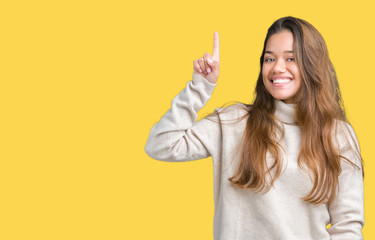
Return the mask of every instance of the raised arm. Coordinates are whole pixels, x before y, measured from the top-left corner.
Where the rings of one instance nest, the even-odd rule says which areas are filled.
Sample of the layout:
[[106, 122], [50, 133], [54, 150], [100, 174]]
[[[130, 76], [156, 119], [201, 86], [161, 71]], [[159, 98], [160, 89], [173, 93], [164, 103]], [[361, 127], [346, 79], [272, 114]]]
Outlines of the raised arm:
[[219, 42], [218, 33], [214, 32], [214, 41], [213, 56], [205, 52], [203, 59], [194, 60], [194, 68], [193, 79], [187, 83], [186, 87], [173, 99], [170, 110], [152, 127], [145, 148], [146, 153], [151, 157], [158, 160], [167, 161], [187, 161], [200, 159], [208, 157], [212, 154], [213, 149], [217, 146], [221, 136], [219, 123], [205, 119], [196, 122], [198, 116], [197, 113], [208, 101], [216, 85], [219, 74]]

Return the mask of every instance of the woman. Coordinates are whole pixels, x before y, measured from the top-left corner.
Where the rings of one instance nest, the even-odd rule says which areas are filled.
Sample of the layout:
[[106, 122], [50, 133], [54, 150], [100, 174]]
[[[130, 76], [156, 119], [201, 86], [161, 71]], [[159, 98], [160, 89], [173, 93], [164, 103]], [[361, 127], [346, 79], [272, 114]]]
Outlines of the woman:
[[[186, 161], [212, 157], [214, 170], [214, 199], [215, 205], [214, 228], [214, 238], [218, 240], [245, 239], [287, 240], [300, 239], [362, 239], [362, 230], [364, 223], [363, 196], [363, 165], [356, 136], [346, 117], [335, 72], [323, 38], [313, 26], [304, 20], [292, 17], [283, 17], [274, 22], [268, 30], [260, 60], [261, 69], [255, 90], [256, 96], [252, 105], [238, 104], [219, 109], [209, 116], [197, 122], [197, 113], [207, 102], [217, 84], [220, 63], [218, 33], [214, 33], [214, 46], [213, 55], [206, 53], [203, 58], [194, 61], [193, 79], [187, 84], [186, 88], [173, 99], [171, 108], [151, 130], [145, 149], [147, 154], [153, 158], [165, 161]], [[327, 229], [329, 222], [332, 226]]]

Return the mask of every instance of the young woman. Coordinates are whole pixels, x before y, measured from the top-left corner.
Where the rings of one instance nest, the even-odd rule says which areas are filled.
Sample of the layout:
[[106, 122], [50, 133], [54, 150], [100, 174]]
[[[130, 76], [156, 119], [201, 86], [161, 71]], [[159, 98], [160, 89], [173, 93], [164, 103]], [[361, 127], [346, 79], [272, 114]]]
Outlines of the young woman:
[[[205, 53], [203, 58], [194, 61], [194, 71], [192, 81], [188, 82], [186, 88], [173, 99], [171, 108], [151, 130], [145, 149], [147, 154], [152, 158], [164, 161], [187, 161], [205, 158], [212, 156], [214, 171], [214, 201], [215, 205], [214, 228], [214, 240], [261, 240], [309, 240], [362, 239], [362, 229], [364, 224], [363, 173], [362, 161], [356, 136], [346, 117], [334, 68], [329, 58], [326, 45], [320, 33], [310, 24], [302, 19], [291, 17], [283, 17], [274, 22], [268, 30], [260, 60], [261, 69], [255, 90], [256, 96], [252, 105], [237, 104], [224, 108], [217, 109], [214, 113], [197, 122], [197, 113], [207, 102], [217, 84], [220, 63], [218, 33], [214, 33], [214, 44], [213, 55]], [[327, 229], [329, 222], [332, 226]]]

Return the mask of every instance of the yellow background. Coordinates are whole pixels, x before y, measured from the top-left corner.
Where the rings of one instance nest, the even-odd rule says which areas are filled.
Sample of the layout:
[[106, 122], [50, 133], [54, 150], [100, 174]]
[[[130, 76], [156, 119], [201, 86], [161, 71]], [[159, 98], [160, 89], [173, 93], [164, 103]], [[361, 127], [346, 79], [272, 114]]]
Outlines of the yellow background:
[[307, 20], [320, 31], [327, 43], [331, 59], [336, 69], [349, 118], [357, 134], [365, 163], [365, 227], [363, 231], [365, 239], [375, 239], [374, 206], [375, 195], [372, 189], [375, 183], [374, 146], [374, 62], [375, 57], [374, 38], [374, 4], [369, 1], [252, 1], [136, 1], [7, 1], [0, 4], [0, 82], [0, 239], [169, 239], [173, 240], [212, 239], [213, 212], [212, 159], [181, 163], [167, 163], [154, 160], [145, 155], [144, 148], [150, 129], [170, 107], [171, 100], [185, 87], [193, 73], [193, 60], [212, 50], [213, 31], [220, 33], [221, 74], [212, 99], [200, 113], [200, 117], [229, 101], [251, 102], [259, 68], [259, 59], [267, 29], [279, 17], [291, 15]]

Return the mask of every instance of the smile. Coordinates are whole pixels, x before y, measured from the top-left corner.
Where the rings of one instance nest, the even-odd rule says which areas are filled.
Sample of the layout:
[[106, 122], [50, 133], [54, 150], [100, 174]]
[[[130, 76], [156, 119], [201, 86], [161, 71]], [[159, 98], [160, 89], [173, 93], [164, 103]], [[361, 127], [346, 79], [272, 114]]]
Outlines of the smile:
[[272, 82], [272, 86], [275, 87], [284, 87], [288, 85], [292, 80], [293, 79], [276, 79], [274, 80], [269, 80]]
[[274, 80], [270, 80], [274, 83], [287, 83], [291, 81], [291, 79], [276, 79]]

